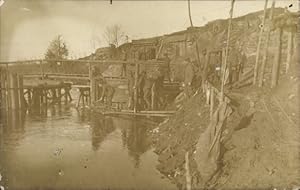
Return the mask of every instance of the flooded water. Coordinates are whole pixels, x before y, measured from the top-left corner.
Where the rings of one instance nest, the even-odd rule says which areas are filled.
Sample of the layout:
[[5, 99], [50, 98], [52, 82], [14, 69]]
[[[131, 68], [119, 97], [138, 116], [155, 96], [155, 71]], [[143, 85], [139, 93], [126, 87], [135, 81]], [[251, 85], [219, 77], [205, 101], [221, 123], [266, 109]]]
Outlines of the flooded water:
[[0, 136], [0, 172], [2, 176], [1, 185], [8, 189], [119, 189], [176, 189], [175, 185], [171, 184], [169, 180], [163, 177], [156, 168], [157, 162], [157, 156], [153, 151], [151, 140], [149, 136], [154, 126], [145, 121], [106, 117], [99, 115], [93, 115], [87, 110], [76, 110], [74, 101], [73, 104], [49, 107], [47, 111], [42, 114], [26, 114], [20, 118], [14, 119], [8, 125], [4, 126]]

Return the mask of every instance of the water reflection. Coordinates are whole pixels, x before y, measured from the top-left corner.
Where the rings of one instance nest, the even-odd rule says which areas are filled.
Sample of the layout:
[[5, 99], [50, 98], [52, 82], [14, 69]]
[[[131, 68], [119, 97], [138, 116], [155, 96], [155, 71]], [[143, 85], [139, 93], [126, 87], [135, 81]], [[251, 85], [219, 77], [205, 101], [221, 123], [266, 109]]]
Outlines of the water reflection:
[[138, 168], [140, 164], [140, 156], [151, 148], [151, 141], [148, 135], [150, 126], [144, 124], [138, 120], [127, 120], [119, 118], [105, 117], [101, 115], [93, 115], [91, 122], [92, 136], [92, 141], [93, 151], [97, 151], [107, 136], [116, 130], [116, 125], [121, 132], [122, 146], [128, 150], [128, 154], [132, 159], [135, 167]]
[[122, 143], [125, 144], [128, 149], [128, 154], [133, 158], [135, 167], [137, 167], [138, 168], [140, 164], [140, 156], [144, 153], [151, 148], [151, 142], [149, 138], [148, 137], [147, 130], [147, 126], [143, 125], [139, 125], [137, 121], [133, 122], [131, 122], [131, 126], [126, 129], [128, 130], [123, 130], [122, 132], [123, 140], [125, 140], [126, 141]]
[[109, 134], [113, 132], [116, 128], [113, 123], [113, 122], [112, 118], [98, 117], [94, 116], [90, 124], [92, 132], [92, 146], [94, 151], [97, 151], [99, 148], [101, 144]]
[[[7, 123], [0, 128], [0, 172], [4, 177], [0, 184], [10, 189], [43, 189], [47, 188], [56, 189], [153, 189], [159, 189], [163, 186], [165, 190], [175, 188], [170, 182], [165, 179], [161, 179], [161, 174], [156, 170], [157, 156], [151, 150], [150, 130], [156, 126], [142, 120], [132, 120], [119, 118], [105, 117], [101, 115], [94, 115], [87, 109], [76, 110], [74, 105], [70, 104], [62, 105], [50, 106], [44, 111], [32, 109], [26, 114], [15, 113], [1, 114], [1, 122], [3, 117], [7, 118]], [[53, 154], [57, 149], [62, 150], [61, 154], [54, 156]], [[64, 175], [60, 175], [58, 171], [63, 171]]]

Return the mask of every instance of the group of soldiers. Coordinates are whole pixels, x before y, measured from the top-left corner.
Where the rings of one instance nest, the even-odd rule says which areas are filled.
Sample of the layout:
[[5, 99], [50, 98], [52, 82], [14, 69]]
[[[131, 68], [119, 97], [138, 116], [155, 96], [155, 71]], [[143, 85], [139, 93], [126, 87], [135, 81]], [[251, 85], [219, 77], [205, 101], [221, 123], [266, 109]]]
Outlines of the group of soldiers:
[[[145, 71], [145, 70], [138, 74], [137, 80], [133, 71], [127, 74], [129, 95], [128, 102], [128, 108], [132, 110], [135, 109], [140, 110], [163, 109], [166, 103], [163, 92], [163, 84], [165, 79], [170, 82], [170, 77], [171, 73], [170, 66], [170, 58], [165, 53], [164, 59], [167, 64], [167, 69], [166, 69], [158, 75], [153, 76], [150, 71]], [[199, 88], [203, 79], [203, 71], [205, 62], [211, 58], [217, 58], [217, 61], [208, 61], [207, 66], [206, 79], [213, 83], [220, 84], [221, 78], [221, 67], [222, 57], [221, 52], [213, 53], [209, 53], [204, 49], [200, 58], [194, 59], [189, 57], [185, 59], [185, 63], [183, 83], [184, 94], [188, 98], [192, 96], [197, 88]], [[230, 64], [228, 75], [228, 80], [227, 84], [231, 85], [238, 80], [243, 72], [245, 63], [247, 62], [247, 58], [240, 47], [236, 49], [233, 48], [229, 49], [227, 60]], [[101, 92], [100, 101], [105, 102], [107, 106], [111, 107], [112, 103], [112, 98], [116, 90], [103, 79]], [[121, 75], [125, 75], [123, 70]], [[121, 69], [126, 70], [126, 67]]]
[[[205, 63], [207, 61], [206, 79], [210, 82], [214, 84], [221, 84], [221, 79], [222, 51], [210, 52], [207, 56], [207, 51], [208, 50], [204, 49], [200, 58], [200, 60], [190, 58], [186, 58], [185, 61], [184, 79], [183, 80], [184, 93], [187, 98], [189, 98], [201, 84], [202, 77], [205, 73], [203, 72]], [[227, 61], [230, 65], [228, 69], [228, 80], [226, 81], [226, 85], [230, 86], [239, 80], [244, 71], [244, 66], [247, 62], [247, 58], [245, 54], [242, 50], [242, 45], [237, 48], [229, 48]], [[213, 62], [211, 58], [215, 58]]]
[[[164, 75], [155, 76], [155, 78], [153, 75], [149, 74], [148, 75], [146, 71], [143, 71], [139, 74], [137, 82], [135, 80], [134, 74], [132, 71], [130, 74], [128, 80], [129, 99], [128, 103], [128, 107], [129, 109], [133, 109], [135, 108], [139, 110], [150, 110], [154, 108], [162, 108], [164, 105], [164, 98], [162, 93], [163, 87]], [[135, 99], [136, 97], [137, 101], [135, 103]]]

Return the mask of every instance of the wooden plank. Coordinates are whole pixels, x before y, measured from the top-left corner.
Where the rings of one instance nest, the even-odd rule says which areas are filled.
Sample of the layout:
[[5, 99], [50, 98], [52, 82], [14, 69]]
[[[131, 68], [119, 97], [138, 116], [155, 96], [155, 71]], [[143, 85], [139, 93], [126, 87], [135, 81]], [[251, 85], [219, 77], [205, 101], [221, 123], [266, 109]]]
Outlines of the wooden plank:
[[136, 116], [154, 117], [168, 117], [172, 115], [170, 114], [154, 113], [143, 113], [137, 112], [139, 113], [129, 112], [100, 112], [104, 115], [121, 115]]
[[281, 60], [282, 43], [281, 37], [282, 39], [283, 30], [284, 29], [280, 28], [278, 29], [277, 30], [277, 40], [276, 40], [278, 44], [277, 45], [277, 51], [275, 55], [275, 60], [273, 64], [272, 71], [271, 84], [271, 88], [275, 88], [273, 87], [277, 86], [279, 77], [279, 71]]
[[37, 59], [33, 60], [26, 60], [16, 61], [0, 62], [0, 66], [2, 63], [3, 65], [8, 64], [8, 65], [19, 64], [25, 64], [23, 63], [30, 64], [36, 64], [42, 62], [46, 62], [44, 63], [51, 62], [59, 62], [63, 63], [64, 62], [79, 63], [83, 63], [90, 64], [88, 63], [95, 64], [127, 64], [131, 65], [134, 64], [151, 65], [155, 64], [159, 65], [164, 64], [167, 62], [160, 60], [155, 60], [157, 59], [151, 60], [130, 60], [126, 61], [120, 60], [80, 60], [62, 59], [50, 59], [52, 60], [46, 59]]
[[215, 101], [215, 98], [214, 93], [215, 95], [215, 90], [213, 89], [211, 89], [210, 96], [210, 119], [212, 119], [213, 115], [214, 106], [215, 102], [214, 104]]
[[[141, 113], [156, 114], [172, 114], [176, 113], [176, 111], [172, 111], [171, 109], [171, 111], [167, 110], [154, 110], [150, 111], [142, 111], [138, 112]], [[133, 110], [121, 110], [121, 112], [135, 113], [134, 112]]]
[[[263, 82], [265, 70], [266, 64], [268, 60], [268, 53], [270, 38], [271, 28], [268, 28], [267, 34], [265, 47], [264, 52], [262, 64], [260, 70], [258, 81], [258, 86], [261, 87], [263, 86]], [[269, 20], [271, 21], [273, 19], [273, 15], [275, 4], [275, 0], [273, 0], [271, 9], [270, 16]]]

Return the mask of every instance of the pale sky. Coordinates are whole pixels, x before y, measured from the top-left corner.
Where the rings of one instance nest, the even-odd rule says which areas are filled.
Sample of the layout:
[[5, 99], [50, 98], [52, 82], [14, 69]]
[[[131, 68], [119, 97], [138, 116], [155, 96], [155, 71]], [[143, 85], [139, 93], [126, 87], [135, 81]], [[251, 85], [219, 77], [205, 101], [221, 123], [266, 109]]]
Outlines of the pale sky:
[[[175, 1], [161, 1], [157, 0], [149, 1], [118, 1], [114, 0], [111, 6], [108, 1], [94, 0], [4, 0], [5, 2], [0, 8], [0, 61], [32, 59], [33, 58], [43, 58], [45, 52], [51, 40], [56, 36], [61, 34], [66, 42], [70, 52], [70, 57], [77, 58], [84, 56], [94, 52], [95, 48], [107, 45], [103, 37], [103, 32], [107, 26], [115, 24], [120, 24], [127, 35], [132, 39], [136, 39], [166, 34], [186, 29], [189, 25], [187, 6], [187, 0]], [[215, 1], [191, 0], [192, 18], [195, 26], [203, 26], [209, 21], [228, 18], [230, 6], [230, 1]], [[240, 16], [255, 11], [262, 10], [264, 6], [264, 1], [260, 0], [254, 1], [236, 0], [234, 12], [234, 17]], [[294, 11], [298, 11], [299, 7], [297, 0], [285, 0], [281, 1], [276, 1], [276, 7], [284, 7], [293, 4], [289, 10]], [[271, 7], [271, 0], [269, 0], [269, 7]]]

